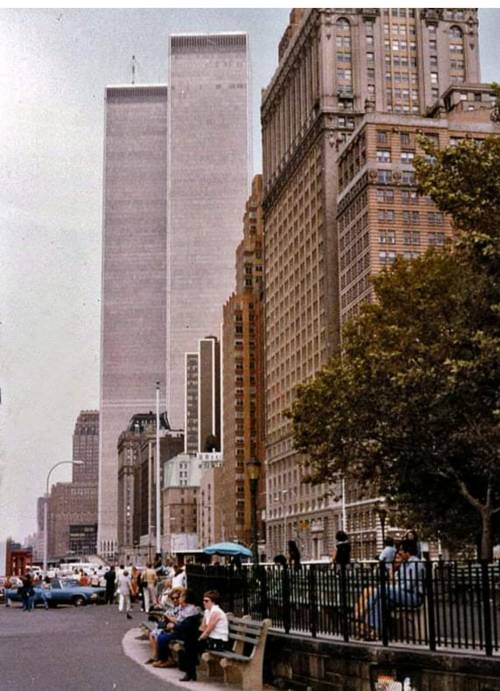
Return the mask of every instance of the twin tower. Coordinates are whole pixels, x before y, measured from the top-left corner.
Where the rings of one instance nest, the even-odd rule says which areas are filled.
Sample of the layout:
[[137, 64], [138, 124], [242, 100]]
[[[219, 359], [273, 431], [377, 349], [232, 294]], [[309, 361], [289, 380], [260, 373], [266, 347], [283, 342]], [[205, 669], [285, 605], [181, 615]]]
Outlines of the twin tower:
[[162, 410], [166, 407], [172, 427], [184, 427], [185, 393], [185, 353], [195, 350], [199, 338], [220, 332], [222, 307], [234, 286], [234, 254], [241, 235], [241, 220], [249, 190], [251, 167], [250, 105], [248, 43], [245, 33], [173, 35], [169, 38], [168, 85], [123, 85], [107, 87], [105, 97], [102, 299], [101, 336], [98, 552], [106, 556], [114, 555], [117, 535], [117, 439], [133, 414], [154, 409], [156, 381], [160, 381]]

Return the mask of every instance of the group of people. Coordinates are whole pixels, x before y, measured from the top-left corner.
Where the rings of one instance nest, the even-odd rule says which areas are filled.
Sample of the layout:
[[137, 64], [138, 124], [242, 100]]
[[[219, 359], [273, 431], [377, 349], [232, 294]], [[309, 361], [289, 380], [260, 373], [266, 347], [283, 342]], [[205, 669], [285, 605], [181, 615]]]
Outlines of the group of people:
[[[125, 612], [128, 619], [132, 618], [131, 611], [133, 602], [140, 601], [141, 605], [141, 611], [149, 612], [152, 608], [161, 607], [167, 602], [169, 592], [173, 588], [186, 586], [186, 580], [185, 567], [167, 562], [160, 574], [150, 561], [143, 570], [139, 570], [136, 566], [126, 567], [122, 565], [116, 568], [112, 566], [104, 575], [105, 585], [105, 600], [107, 604], [113, 604], [118, 594], [118, 607], [120, 612]], [[162, 589], [159, 593], [160, 575], [164, 577], [161, 580]]]
[[[204, 612], [202, 617], [200, 609], [196, 604], [194, 594], [188, 589], [178, 586], [171, 589], [168, 595], [169, 601], [156, 629], [149, 634], [150, 656], [145, 663], [160, 668], [178, 667], [185, 674], [179, 681], [195, 681], [199, 656], [204, 649], [221, 650], [227, 648], [229, 637], [229, 629], [227, 615], [219, 606], [219, 593], [213, 590], [205, 592], [203, 596], [203, 604]], [[182, 641], [177, 663], [173, 658], [170, 645], [173, 641]]]
[[[43, 577], [41, 574], [35, 575], [28, 571], [25, 575], [20, 576], [21, 584], [18, 589], [22, 604], [22, 611], [34, 611], [36, 594], [35, 587], [38, 589], [38, 592], [43, 601], [46, 610], [49, 606], [46, 591], [49, 588], [50, 580], [47, 576]], [[12, 585], [8, 578], [5, 583], [6, 590]], [[8, 599], [5, 606], [11, 606]]]

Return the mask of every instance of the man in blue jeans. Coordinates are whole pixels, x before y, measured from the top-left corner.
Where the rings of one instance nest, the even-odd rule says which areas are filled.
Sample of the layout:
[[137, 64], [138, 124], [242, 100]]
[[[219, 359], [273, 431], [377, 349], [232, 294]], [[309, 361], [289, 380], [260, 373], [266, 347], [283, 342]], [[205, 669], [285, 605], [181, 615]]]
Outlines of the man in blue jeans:
[[[387, 610], [391, 610], [398, 607], [417, 608], [422, 604], [424, 596], [425, 578], [425, 565], [417, 558], [417, 547], [414, 540], [403, 540], [399, 550], [399, 555], [401, 562], [399, 569], [394, 573], [394, 582], [386, 585], [385, 590]], [[380, 586], [369, 598], [366, 605], [366, 619], [370, 629], [378, 634], [381, 628], [381, 591]]]

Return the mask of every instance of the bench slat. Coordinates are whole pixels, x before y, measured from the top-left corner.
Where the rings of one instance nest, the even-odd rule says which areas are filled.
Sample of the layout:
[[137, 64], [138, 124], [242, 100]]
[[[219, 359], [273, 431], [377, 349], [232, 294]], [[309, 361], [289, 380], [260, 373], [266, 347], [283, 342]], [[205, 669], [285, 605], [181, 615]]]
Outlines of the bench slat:
[[234, 660], [244, 662], [249, 662], [253, 659], [251, 657], [247, 657], [243, 655], [236, 654], [229, 651], [209, 651], [211, 655], [224, 658], [228, 658]]
[[257, 645], [259, 639], [247, 637], [240, 634], [230, 634], [229, 638], [232, 640], [242, 641], [250, 644]]
[[261, 630], [263, 626], [262, 623], [258, 622], [237, 621], [229, 619], [229, 628], [233, 627], [244, 628], [258, 632]]

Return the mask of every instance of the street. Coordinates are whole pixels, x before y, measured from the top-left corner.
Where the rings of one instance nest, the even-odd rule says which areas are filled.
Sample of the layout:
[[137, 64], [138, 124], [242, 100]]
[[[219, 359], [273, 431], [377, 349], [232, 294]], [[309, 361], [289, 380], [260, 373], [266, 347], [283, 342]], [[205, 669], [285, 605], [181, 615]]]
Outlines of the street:
[[129, 629], [136, 627], [145, 616], [137, 608], [133, 613], [134, 619], [129, 621], [113, 606], [62, 607], [48, 610], [38, 607], [31, 613], [22, 611], [19, 605], [10, 608], [0, 605], [0, 691], [26, 691], [33, 688], [39, 691], [106, 691], [116, 689], [122, 691], [140, 691], [144, 689], [173, 689], [178, 687], [157, 679], [139, 665], [126, 656], [122, 648], [122, 638]]

